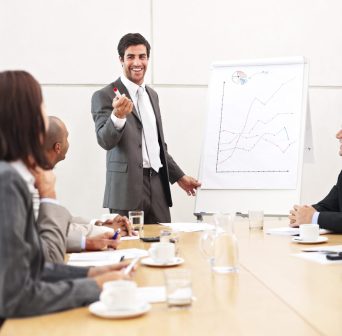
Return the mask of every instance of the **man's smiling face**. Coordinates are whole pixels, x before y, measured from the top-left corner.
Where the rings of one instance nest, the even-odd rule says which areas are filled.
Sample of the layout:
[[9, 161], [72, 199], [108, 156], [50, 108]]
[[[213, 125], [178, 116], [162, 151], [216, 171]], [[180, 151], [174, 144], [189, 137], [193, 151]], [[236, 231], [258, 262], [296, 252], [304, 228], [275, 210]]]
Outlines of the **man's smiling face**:
[[143, 83], [145, 74], [146, 73], [149, 59], [148, 59], [145, 45], [141, 44], [139, 45], [135, 45], [128, 47], [125, 51], [123, 59], [121, 57], [120, 59], [123, 69], [125, 76], [131, 81], [138, 85], [140, 85]]

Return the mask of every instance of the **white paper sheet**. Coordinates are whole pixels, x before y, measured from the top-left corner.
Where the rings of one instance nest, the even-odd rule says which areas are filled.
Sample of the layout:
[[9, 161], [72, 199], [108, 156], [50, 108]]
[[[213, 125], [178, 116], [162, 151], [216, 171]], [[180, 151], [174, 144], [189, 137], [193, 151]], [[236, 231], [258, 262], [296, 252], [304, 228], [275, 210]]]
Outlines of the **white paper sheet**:
[[[278, 227], [280, 228], [275, 228], [269, 229], [265, 232], [268, 234], [275, 235], [277, 235], [294, 236], [299, 235], [299, 228], [285, 227]], [[327, 234], [331, 232], [329, 231], [324, 229], [320, 229], [320, 235]]]
[[131, 259], [137, 257], [143, 257], [148, 255], [148, 251], [141, 249], [134, 248], [128, 249], [105, 251], [89, 252], [74, 253], [70, 254], [68, 265], [79, 266], [98, 266], [111, 264], [119, 262], [121, 257], [123, 256], [127, 259]]
[[208, 93], [209, 111], [202, 164], [202, 189], [296, 189], [300, 154], [300, 145], [302, 129], [301, 117], [303, 112], [303, 101], [305, 97], [304, 84], [304, 59], [300, 57], [295, 59], [291, 58], [283, 64], [272, 62], [268, 64], [248, 64], [243, 60], [238, 64], [216, 64], [212, 66]]
[[192, 232], [208, 230], [212, 230], [215, 228], [214, 225], [205, 223], [161, 223], [161, 225], [166, 226], [172, 228], [173, 231], [186, 232]]
[[[342, 245], [324, 246], [321, 245], [314, 248], [304, 248], [301, 250], [306, 251], [313, 251], [309, 252], [305, 252], [297, 254], [293, 254], [293, 257], [294, 256], [322, 264], [342, 264], [342, 260], [328, 260], [326, 257], [326, 251], [337, 252], [342, 252]], [[316, 251], [318, 252], [313, 252], [314, 251]]]
[[125, 236], [120, 238], [120, 240], [124, 241], [129, 240], [139, 240], [139, 236], [138, 235], [136, 236]]

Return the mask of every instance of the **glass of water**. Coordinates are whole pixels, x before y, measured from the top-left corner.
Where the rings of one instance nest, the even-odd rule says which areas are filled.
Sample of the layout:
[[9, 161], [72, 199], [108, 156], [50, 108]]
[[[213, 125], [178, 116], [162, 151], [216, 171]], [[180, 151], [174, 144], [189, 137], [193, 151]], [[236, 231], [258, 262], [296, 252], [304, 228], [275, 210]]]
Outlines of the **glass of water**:
[[133, 211], [129, 211], [128, 214], [129, 216], [129, 220], [132, 224], [134, 230], [139, 232], [139, 236], [142, 237], [143, 237], [143, 233], [144, 217], [144, 211], [140, 210], [135, 210]]
[[167, 303], [169, 307], [183, 308], [187, 308], [191, 306], [192, 302], [192, 286], [191, 275], [190, 270], [186, 269], [173, 269], [164, 271], [166, 288], [166, 293]]

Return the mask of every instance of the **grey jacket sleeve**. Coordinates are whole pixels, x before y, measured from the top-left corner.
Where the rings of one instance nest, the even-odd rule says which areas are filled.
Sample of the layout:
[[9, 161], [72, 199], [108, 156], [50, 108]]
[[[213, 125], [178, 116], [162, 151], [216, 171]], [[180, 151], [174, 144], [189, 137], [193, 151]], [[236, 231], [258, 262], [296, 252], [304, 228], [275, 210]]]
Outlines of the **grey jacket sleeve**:
[[[172, 184], [178, 181], [181, 177], [185, 175], [185, 174], [182, 170], [168, 153], [167, 151], [166, 153], [167, 161], [168, 165], [169, 175], [169, 180], [171, 184]], [[165, 143], [165, 147], [167, 150], [167, 146]]]
[[71, 279], [86, 278], [90, 267], [82, 267], [70, 266], [62, 264], [55, 264], [47, 262], [45, 262], [43, 271], [42, 275], [42, 279], [43, 281], [52, 282], [58, 282], [56, 281]]
[[71, 231], [69, 231], [66, 240], [66, 251], [69, 253], [77, 252], [81, 252], [82, 250], [81, 241], [82, 243], [82, 237], [84, 236], [81, 231], [75, 230]]
[[69, 212], [63, 207], [55, 204], [49, 203], [41, 203], [39, 208], [38, 223], [39, 233], [42, 243], [43, 251], [46, 261], [58, 263], [64, 263], [64, 257], [66, 250], [66, 237], [69, 223], [71, 216]]
[[31, 196], [24, 181], [20, 179], [16, 172], [4, 173], [0, 166], [0, 216], [1, 220], [0, 245], [0, 318], [22, 317], [49, 313], [85, 305], [97, 300], [101, 291], [93, 279], [83, 278], [62, 280], [55, 282], [42, 281], [43, 258], [36, 225], [34, 219]]
[[125, 128], [118, 130], [115, 128], [110, 116], [112, 112], [112, 100], [105, 91], [104, 89], [97, 91], [93, 94], [91, 104], [91, 110], [94, 122], [95, 122], [95, 128], [97, 139], [99, 145], [106, 150], [109, 150], [115, 147], [120, 141]]

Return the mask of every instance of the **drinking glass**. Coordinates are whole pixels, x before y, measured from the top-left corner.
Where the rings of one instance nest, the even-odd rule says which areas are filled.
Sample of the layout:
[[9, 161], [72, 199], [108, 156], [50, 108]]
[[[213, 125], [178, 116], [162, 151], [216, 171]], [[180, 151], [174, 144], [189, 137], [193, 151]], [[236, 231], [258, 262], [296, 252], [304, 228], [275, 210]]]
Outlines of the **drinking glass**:
[[133, 211], [129, 211], [128, 213], [130, 222], [132, 223], [133, 227], [134, 230], [139, 232], [139, 236], [142, 237], [143, 237], [143, 233], [144, 217], [144, 211], [140, 210], [135, 210]]
[[192, 286], [191, 275], [190, 270], [184, 269], [179, 269], [175, 270], [168, 270], [164, 271], [165, 280], [166, 288], [166, 293], [167, 303], [169, 307], [173, 307], [184, 308], [190, 307], [192, 303]]

